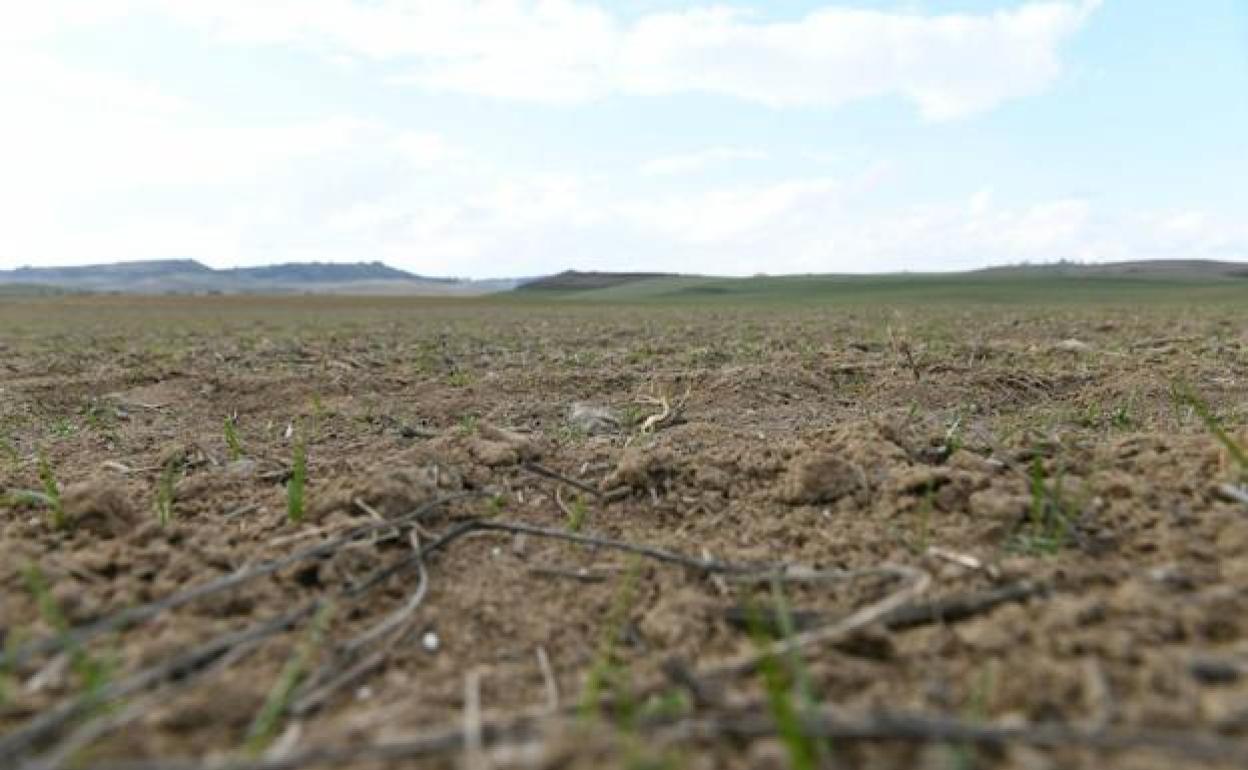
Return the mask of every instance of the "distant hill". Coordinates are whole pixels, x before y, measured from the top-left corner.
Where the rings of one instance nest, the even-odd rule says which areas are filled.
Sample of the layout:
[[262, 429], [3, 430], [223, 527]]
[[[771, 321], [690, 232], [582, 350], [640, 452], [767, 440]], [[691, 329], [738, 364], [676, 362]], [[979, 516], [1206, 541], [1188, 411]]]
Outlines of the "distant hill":
[[1086, 265], [1073, 263], [1008, 266], [961, 272], [927, 273], [766, 275], [726, 277], [633, 273], [565, 273], [525, 284], [513, 293], [517, 299], [554, 299], [571, 302], [807, 302], [855, 305], [879, 303], [1056, 302], [1236, 301], [1248, 306], [1248, 263], [1195, 260], [1165, 260]]
[[255, 267], [214, 269], [194, 260], [173, 259], [64, 267], [26, 267], [0, 272], [0, 287], [11, 287], [9, 293], [29, 293], [42, 287], [71, 291], [139, 293], [326, 293], [467, 295], [488, 293], [515, 288], [515, 281], [475, 281], [420, 276], [376, 262], [343, 264], [335, 263], [292, 263]]
[[521, 283], [516, 289], [522, 291], [577, 292], [611, 288], [635, 282], [669, 278], [676, 278], [677, 274], [665, 273], [630, 272], [624, 273], [602, 272], [582, 272], [571, 270]]
[[1013, 265], [987, 268], [972, 272], [981, 275], [1014, 275], [1018, 276], [1035, 275], [1081, 277], [1106, 276], [1176, 278], [1248, 278], [1248, 263], [1211, 260], [1187, 259], [1147, 260], [1102, 263], [1086, 263], [1062, 262], [1034, 265]]

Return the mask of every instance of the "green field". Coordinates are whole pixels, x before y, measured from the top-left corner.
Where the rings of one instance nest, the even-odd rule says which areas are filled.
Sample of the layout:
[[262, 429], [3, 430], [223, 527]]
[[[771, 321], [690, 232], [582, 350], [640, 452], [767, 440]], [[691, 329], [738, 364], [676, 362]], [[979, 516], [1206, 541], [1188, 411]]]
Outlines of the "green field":
[[1119, 305], [1138, 303], [1207, 304], [1248, 303], [1248, 279], [1223, 277], [1081, 276], [1018, 274], [960, 274], [902, 274], [863, 276], [829, 275], [764, 276], [745, 278], [670, 277], [635, 281], [607, 288], [588, 290], [533, 290], [516, 292], [514, 296], [525, 300], [585, 302], [733, 303], [737, 302], [834, 304], [847, 306], [881, 304], [1058, 304], [1105, 303]]

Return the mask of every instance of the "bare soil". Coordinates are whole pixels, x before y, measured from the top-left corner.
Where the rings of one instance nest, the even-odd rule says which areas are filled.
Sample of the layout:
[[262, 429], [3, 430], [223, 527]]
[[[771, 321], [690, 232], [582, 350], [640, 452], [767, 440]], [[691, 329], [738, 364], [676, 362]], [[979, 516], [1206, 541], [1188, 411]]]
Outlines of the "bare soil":
[[[581, 767], [795, 767], [760, 674], [723, 667], [757, 660], [769, 634], [812, 641], [761, 666], [807, 684], [787, 701], [833, 738], [815, 742], [821, 767], [1239, 767], [1248, 755], [1248, 504], [1240, 500], [1245, 470], [1200, 414], [1204, 402], [1233, 441], [1248, 443], [1248, 318], [1236, 310], [834, 309], [612, 307], [332, 298], [63, 298], [12, 303], [0, 315], [0, 583], [0, 632], [7, 655], [0, 715], [0, 767], [39, 756], [86, 767], [141, 760], [312, 762], [311, 750], [336, 746], [362, 753], [358, 766]], [[287, 491], [297, 442], [307, 449], [306, 516], [288, 520]], [[285, 669], [294, 687], [265, 737], [246, 743]], [[41, 492], [40, 455], [56, 480], [68, 525], [56, 528]], [[264, 574], [163, 609], [150, 603], [256, 569]], [[72, 633], [130, 608], [130, 622], [86, 638]], [[632, 554], [612, 543], [660, 548], [687, 560]], [[171, 522], [156, 520], [164, 478], [172, 490]], [[265, 565], [319, 545], [324, 549], [264, 572]], [[235, 458], [223, 434], [232, 420], [242, 451]], [[603, 540], [564, 542], [561, 532]]]

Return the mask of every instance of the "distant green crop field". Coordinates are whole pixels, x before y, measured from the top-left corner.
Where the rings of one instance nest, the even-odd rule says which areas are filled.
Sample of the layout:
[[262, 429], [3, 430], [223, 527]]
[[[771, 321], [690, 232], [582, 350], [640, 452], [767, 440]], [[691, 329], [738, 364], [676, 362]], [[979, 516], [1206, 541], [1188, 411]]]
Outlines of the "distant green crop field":
[[1136, 303], [1213, 304], [1248, 303], [1248, 280], [1229, 278], [1169, 278], [1117, 276], [1078, 277], [1064, 276], [918, 275], [838, 276], [827, 275], [735, 278], [663, 278], [637, 281], [604, 289], [542, 295], [543, 302], [698, 303], [799, 303], [853, 305], [874, 304], [1132, 304]]

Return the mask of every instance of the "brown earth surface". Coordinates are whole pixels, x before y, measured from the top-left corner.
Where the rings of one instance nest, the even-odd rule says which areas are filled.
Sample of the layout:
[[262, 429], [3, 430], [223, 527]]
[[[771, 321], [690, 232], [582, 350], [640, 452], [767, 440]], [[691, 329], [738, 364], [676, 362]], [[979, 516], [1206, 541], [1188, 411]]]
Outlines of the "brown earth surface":
[[[319, 758], [330, 766], [691, 768], [804, 766], [871, 768], [1241, 767], [1248, 761], [1248, 505], [1236, 456], [1202, 417], [1205, 404], [1233, 442], [1248, 443], [1248, 320], [1241, 311], [1130, 310], [583, 307], [476, 301], [321, 298], [77, 298], [12, 301], [0, 313], [0, 634], [6, 653], [0, 714], [0, 767], [43, 757], [47, 766], [235, 762], [237, 766], [306, 766]], [[306, 515], [288, 521], [287, 490], [298, 443], [307, 451]], [[40, 475], [41, 456], [58, 489], [67, 524], [56, 528]], [[802, 722], [833, 737], [784, 740], [785, 724]], [[162, 487], [171, 491], [171, 522], [157, 522]], [[237, 458], [224, 437], [230, 420], [242, 448]]]

